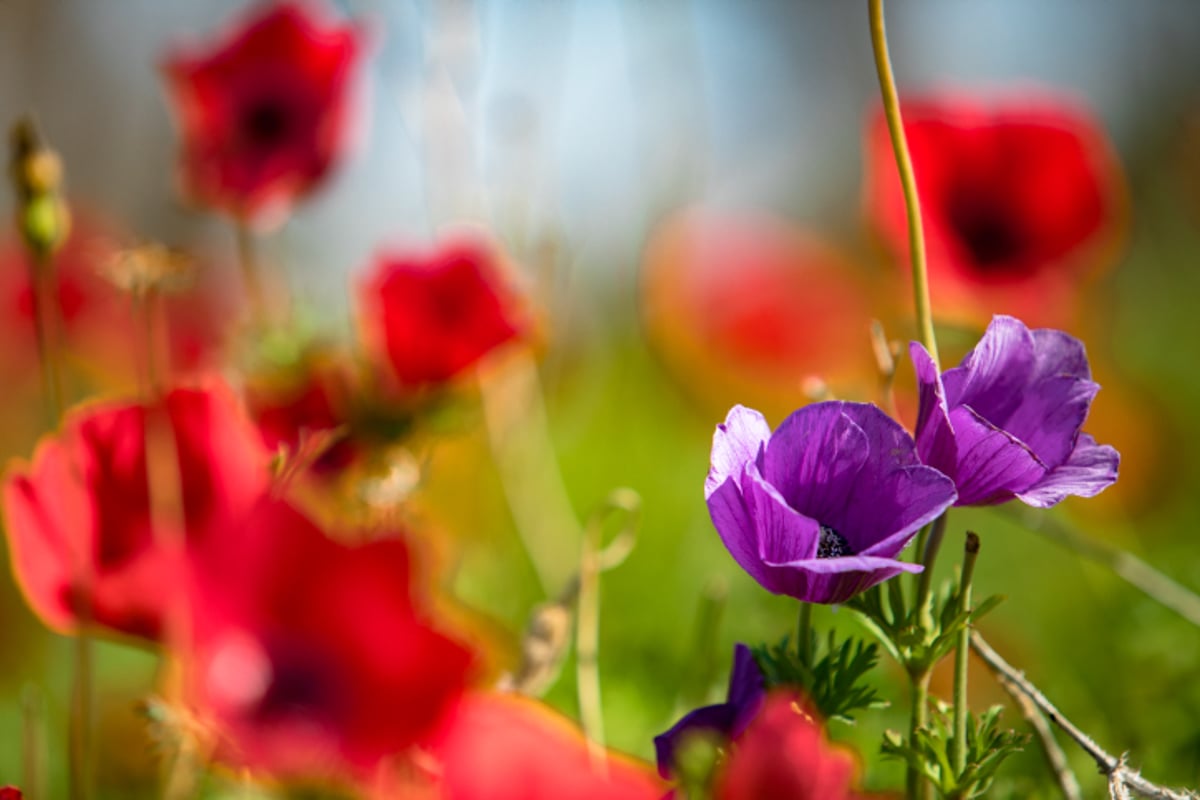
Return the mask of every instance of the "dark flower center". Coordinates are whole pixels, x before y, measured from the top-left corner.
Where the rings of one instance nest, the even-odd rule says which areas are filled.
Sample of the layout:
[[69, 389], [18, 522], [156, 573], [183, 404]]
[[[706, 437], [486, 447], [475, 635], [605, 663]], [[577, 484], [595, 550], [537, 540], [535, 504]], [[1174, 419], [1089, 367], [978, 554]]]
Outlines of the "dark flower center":
[[286, 108], [277, 102], [268, 99], [258, 101], [250, 105], [242, 115], [241, 128], [246, 142], [251, 146], [264, 148], [276, 145], [286, 137], [289, 128], [290, 116]]
[[271, 666], [272, 670], [271, 681], [255, 709], [255, 716], [264, 721], [296, 714], [311, 717], [318, 717], [330, 711], [337, 701], [336, 692], [331, 682], [327, 665], [319, 663], [319, 659], [306, 658], [304, 653], [283, 652], [275, 654]]
[[977, 199], [960, 197], [951, 202], [949, 210], [949, 220], [957, 236], [969, 252], [974, 263], [986, 273], [1003, 272], [1026, 248], [1028, 243], [1018, 221], [997, 202]]
[[817, 558], [830, 558], [854, 555], [853, 551], [844, 537], [831, 527], [821, 524]]

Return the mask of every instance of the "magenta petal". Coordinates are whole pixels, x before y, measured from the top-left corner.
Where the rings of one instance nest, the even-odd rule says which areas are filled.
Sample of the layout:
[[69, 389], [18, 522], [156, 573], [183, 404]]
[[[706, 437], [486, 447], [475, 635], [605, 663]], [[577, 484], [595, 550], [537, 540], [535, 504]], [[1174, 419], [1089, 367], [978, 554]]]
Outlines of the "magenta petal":
[[763, 446], [771, 436], [771, 430], [762, 413], [737, 405], [730, 410], [724, 423], [718, 426], [714, 434], [710, 469], [705, 485], [706, 498], [731, 476], [740, 484], [744, 466], [756, 460]]
[[968, 406], [960, 406], [952, 410], [950, 415], [955, 432], [958, 450], [957, 471], [954, 478], [958, 491], [957, 505], [984, 505], [1002, 502], [1031, 487], [1046, 474], [1046, 468], [1023, 443], [991, 424]]
[[854, 419], [860, 417], [859, 404], [825, 402], [804, 407], [790, 415], [772, 435], [764, 453], [762, 475], [782, 496], [791, 507], [824, 524], [836, 526], [850, 504], [858, 473], [871, 455], [869, 437]]
[[1027, 490], [1018, 493], [1018, 498], [1029, 505], [1042, 508], [1053, 506], [1070, 495], [1089, 497], [1096, 495], [1117, 480], [1120, 456], [1111, 446], [1097, 444], [1091, 435], [1080, 434], [1074, 450], [1066, 462], [1050, 471], [1039, 481]]

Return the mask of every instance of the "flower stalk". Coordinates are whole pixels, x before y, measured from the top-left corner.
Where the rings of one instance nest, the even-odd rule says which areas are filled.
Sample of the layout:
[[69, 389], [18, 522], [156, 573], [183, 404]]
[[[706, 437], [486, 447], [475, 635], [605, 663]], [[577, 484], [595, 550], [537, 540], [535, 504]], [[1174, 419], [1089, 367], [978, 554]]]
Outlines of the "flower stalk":
[[238, 259], [252, 326], [259, 329], [265, 329], [269, 321], [263, 284], [262, 268], [259, 261], [253, 232], [246, 223], [238, 221], [235, 225]]
[[[967, 755], [966, 740], [968, 709], [967, 691], [968, 663], [970, 644], [970, 625], [964, 624], [958, 634], [954, 678], [954, 737], [952, 741], [952, 764], [956, 774], [962, 775], [966, 767]], [[971, 604], [971, 583], [980, 545], [979, 536], [973, 532], [967, 532], [966, 537], [959, 592], [959, 613], [964, 614], [969, 611]]]
[[923, 542], [924, 548], [919, 550], [924, 568], [919, 577], [916, 605], [922, 630], [927, 631], [931, 629], [933, 623], [931, 602], [933, 570], [945, 532], [948, 514], [944, 513], [932, 523], [928, 538]]
[[812, 656], [811, 649], [811, 626], [812, 604], [801, 600], [798, 620], [797, 635], [797, 653], [800, 663], [807, 665], [811, 663]]
[[915, 310], [920, 339], [937, 364], [938, 354], [932, 319], [925, 243], [915, 176], [903, 126], [899, 100], [887, 45], [882, 0], [868, 0], [872, 48], [881, 91], [886, 120], [903, 191], [907, 215]]

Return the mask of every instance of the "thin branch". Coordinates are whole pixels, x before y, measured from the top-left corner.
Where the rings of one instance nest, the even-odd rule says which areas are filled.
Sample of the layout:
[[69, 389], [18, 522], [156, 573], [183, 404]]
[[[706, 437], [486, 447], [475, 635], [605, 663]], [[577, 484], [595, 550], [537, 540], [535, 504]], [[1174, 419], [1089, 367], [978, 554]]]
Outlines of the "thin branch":
[[1195, 791], [1170, 789], [1150, 782], [1126, 764], [1125, 757], [1114, 757], [1102, 748], [1090, 737], [1072, 723], [1019, 671], [1006, 662], [976, 631], [971, 634], [971, 647], [995, 674], [1004, 678], [1029, 699], [1049, 720], [1057, 725], [1095, 761], [1101, 772], [1108, 778], [1110, 798], [1129, 798], [1129, 790], [1151, 800], [1197, 800], [1200, 796]]
[[1042, 514], [1037, 516], [1025, 515], [1021, 517], [1022, 524], [1030, 530], [1043, 536], [1070, 550], [1109, 568], [1118, 576], [1151, 598], [1200, 628], [1200, 595], [1177, 582], [1132, 554], [1092, 538], [1081, 535], [1068, 525], [1051, 515]]
[[1077, 779], [1071, 770], [1064, 752], [1056, 740], [1046, 719], [1036, 705], [1011, 681], [999, 672], [994, 672], [995, 676], [1001, 686], [1017, 705], [1023, 716], [1038, 737], [1049, 766], [1053, 773], [1065, 800], [1082, 800], [1082, 793]]

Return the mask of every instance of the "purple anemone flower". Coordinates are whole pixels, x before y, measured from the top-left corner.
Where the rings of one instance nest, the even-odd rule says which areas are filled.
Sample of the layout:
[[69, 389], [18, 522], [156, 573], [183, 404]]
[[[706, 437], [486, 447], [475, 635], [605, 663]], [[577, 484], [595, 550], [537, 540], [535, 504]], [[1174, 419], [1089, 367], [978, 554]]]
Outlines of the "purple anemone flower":
[[806, 406], [791, 414], [773, 434], [760, 413], [736, 405], [714, 434], [711, 466], [704, 489], [714, 525], [736, 562], [767, 590], [809, 602], [838, 603], [903, 571], [918, 572], [922, 567], [895, 559], [919, 528], [939, 515], [957, 499], [952, 480], [920, 462], [913, 440], [902, 427], [874, 405], [833, 401]]
[[980, 342], [959, 366], [940, 374], [926, 350], [915, 342], [909, 347], [921, 390], [915, 437], [922, 460], [953, 478], [958, 492], [958, 506], [999, 504], [1015, 497], [1032, 506], [1049, 508], [1070, 495], [1091, 497], [1116, 481], [1120, 456], [1113, 447], [1099, 445], [1081, 429], [1099, 385], [1092, 381], [1084, 346], [1077, 338], [1053, 329], [1029, 330], [1021, 321], [1009, 316], [995, 316]]
[[671, 728], [654, 739], [658, 770], [663, 778], [669, 779], [675, 762], [676, 750], [687, 735], [701, 731], [711, 731], [731, 740], [739, 737], [757, 714], [766, 692], [765, 679], [749, 647], [738, 642], [734, 650], [734, 659], [725, 703], [701, 707], [685, 715]]

